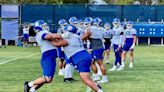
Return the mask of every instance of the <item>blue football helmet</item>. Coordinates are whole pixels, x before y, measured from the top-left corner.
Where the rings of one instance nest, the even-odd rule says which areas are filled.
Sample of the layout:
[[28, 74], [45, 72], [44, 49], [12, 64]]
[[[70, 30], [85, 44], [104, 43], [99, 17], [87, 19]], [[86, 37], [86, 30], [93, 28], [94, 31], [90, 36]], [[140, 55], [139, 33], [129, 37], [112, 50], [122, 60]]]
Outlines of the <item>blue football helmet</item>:
[[128, 21], [126, 24], [126, 28], [132, 28], [133, 26], [133, 22], [132, 21]]
[[103, 20], [98, 17], [95, 17], [97, 18], [93, 19], [93, 24], [96, 25], [101, 25], [102, 21]]
[[113, 25], [113, 27], [118, 28], [120, 25], [120, 19], [116, 18], [114, 18], [112, 23]]
[[41, 31], [43, 31], [46, 27], [47, 29], [47, 23], [45, 21], [41, 20], [37, 20], [34, 24], [34, 29], [36, 32]]
[[107, 21], [104, 25], [105, 30], [106, 29], [110, 29], [110, 23], [108, 22]]
[[78, 19], [77, 18], [73, 16], [73, 17], [70, 18], [69, 21], [70, 24], [77, 24], [78, 23]]
[[93, 18], [91, 17], [86, 17], [84, 20], [84, 24], [92, 24], [93, 20]]
[[120, 23], [120, 19], [118, 18], [114, 18], [113, 21], [113, 23]]
[[70, 32], [74, 34], [76, 34], [78, 29], [77, 28], [76, 26], [70, 24], [68, 25], [63, 29], [66, 31]]
[[133, 25], [133, 22], [132, 21], [128, 21], [127, 24], [128, 25]]
[[64, 19], [60, 19], [58, 23], [60, 26], [65, 26], [69, 23]]

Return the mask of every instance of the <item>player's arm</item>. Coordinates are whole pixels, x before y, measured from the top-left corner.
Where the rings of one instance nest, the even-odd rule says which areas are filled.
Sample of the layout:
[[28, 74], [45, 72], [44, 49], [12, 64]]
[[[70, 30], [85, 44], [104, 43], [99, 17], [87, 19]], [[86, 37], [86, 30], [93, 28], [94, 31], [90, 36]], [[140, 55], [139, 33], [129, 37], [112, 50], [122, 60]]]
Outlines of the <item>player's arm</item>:
[[62, 40], [57, 40], [51, 41], [51, 44], [57, 47], [67, 46], [68, 45], [68, 41], [64, 39]]
[[129, 48], [132, 49], [135, 47], [135, 46], [137, 38], [136, 35], [136, 30], [134, 28], [133, 33], [133, 43], [131, 47]]
[[84, 40], [85, 40], [90, 37], [91, 34], [89, 29], [87, 29], [86, 33], [81, 37], [83, 41]]
[[136, 35], [133, 35], [133, 44], [137, 44], [136, 43], [137, 38]]
[[42, 37], [43, 40], [49, 40], [58, 39], [62, 39], [62, 36], [59, 34], [51, 33], [47, 33], [49, 34], [43, 34]]

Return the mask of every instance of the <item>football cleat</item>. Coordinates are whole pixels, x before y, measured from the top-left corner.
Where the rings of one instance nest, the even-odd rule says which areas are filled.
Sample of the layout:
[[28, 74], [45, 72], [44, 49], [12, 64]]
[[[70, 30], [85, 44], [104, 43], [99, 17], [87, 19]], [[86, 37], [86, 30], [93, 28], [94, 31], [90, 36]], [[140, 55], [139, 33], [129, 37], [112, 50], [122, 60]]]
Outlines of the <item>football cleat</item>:
[[29, 91], [30, 89], [30, 88], [27, 81], [26, 83], [25, 81], [24, 86], [24, 92], [31, 92]]

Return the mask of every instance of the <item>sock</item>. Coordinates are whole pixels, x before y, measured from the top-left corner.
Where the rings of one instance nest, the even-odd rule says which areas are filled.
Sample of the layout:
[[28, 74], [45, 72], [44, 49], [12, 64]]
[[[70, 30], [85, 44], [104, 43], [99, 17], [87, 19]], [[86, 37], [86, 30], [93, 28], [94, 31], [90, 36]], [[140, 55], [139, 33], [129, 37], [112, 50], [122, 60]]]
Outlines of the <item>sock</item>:
[[33, 82], [34, 81], [28, 83], [29, 88], [30, 87], [32, 87], [34, 85]]
[[66, 64], [65, 69], [64, 78], [69, 78], [69, 68], [70, 64]]
[[96, 92], [105, 92], [101, 89], [100, 89]]
[[65, 68], [62, 68], [62, 72], [64, 73], [65, 72]]
[[98, 75], [99, 74], [95, 73], [94, 72], [93, 77], [98, 77]]
[[73, 70], [74, 70], [72, 65], [69, 65], [69, 71], [68, 69], [69, 75], [68, 74], [69, 78], [72, 78], [73, 76]]
[[30, 92], [36, 92], [36, 89], [32, 87], [31, 89], [30, 87]]
[[123, 60], [122, 63], [123, 67], [125, 64]]
[[102, 80], [108, 80], [108, 79], [107, 75], [103, 75], [102, 78]]

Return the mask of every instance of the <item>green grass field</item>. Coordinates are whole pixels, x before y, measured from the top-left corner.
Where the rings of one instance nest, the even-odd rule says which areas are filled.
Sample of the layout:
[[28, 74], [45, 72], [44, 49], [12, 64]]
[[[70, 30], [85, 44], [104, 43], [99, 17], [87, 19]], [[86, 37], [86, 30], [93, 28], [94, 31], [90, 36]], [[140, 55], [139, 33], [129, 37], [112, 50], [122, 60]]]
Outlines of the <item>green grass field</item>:
[[[105, 91], [106, 92], [164, 92], [164, 47], [154, 47], [138, 46], [140, 47], [136, 47], [135, 54], [135, 64], [134, 69], [129, 69], [127, 66], [124, 71], [110, 72], [107, 73], [110, 81], [110, 83], [104, 84], [102, 86]], [[40, 64], [40, 58], [41, 56], [40, 51], [38, 47], [25, 48], [19, 47], [9, 47], [5, 48], [0, 48], [0, 92], [23, 92], [23, 85], [25, 80], [29, 81], [34, 79], [42, 75]], [[83, 84], [82, 84], [77, 73], [75, 71], [74, 76], [74, 78], [79, 80], [78, 81], [71, 84], [69, 84], [63, 83], [63, 76], [58, 76], [56, 71], [56, 74], [54, 80], [51, 84], [46, 85], [39, 90], [37, 91], [40, 92], [85, 92], [86, 88], [87, 87]], [[111, 56], [111, 62], [115, 61], [114, 60], [114, 56], [112, 51]], [[107, 69], [108, 69], [113, 65], [106, 65]], [[128, 63], [129, 59], [127, 58], [126, 66], [127, 65], [128, 67]], [[8, 62], [6, 63], [3, 62]]]

